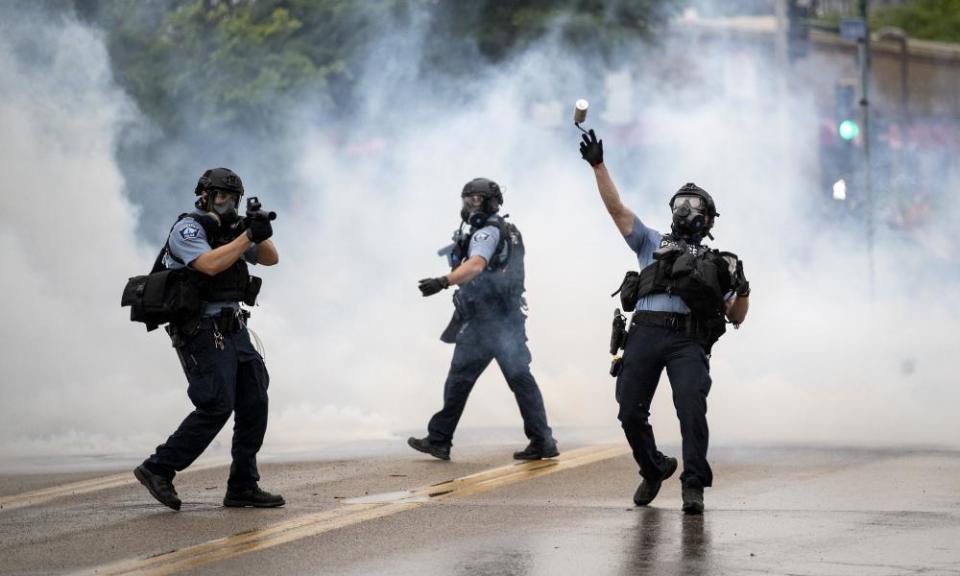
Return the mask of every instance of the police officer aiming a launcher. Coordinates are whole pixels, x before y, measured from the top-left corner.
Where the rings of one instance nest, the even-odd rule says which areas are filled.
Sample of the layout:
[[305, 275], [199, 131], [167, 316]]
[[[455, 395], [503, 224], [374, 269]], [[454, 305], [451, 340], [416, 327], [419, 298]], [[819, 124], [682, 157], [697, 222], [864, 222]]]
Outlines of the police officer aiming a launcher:
[[175, 474], [187, 468], [207, 447], [233, 414], [232, 464], [223, 505], [231, 507], [276, 507], [284, 504], [283, 497], [260, 490], [256, 458], [265, 434], [267, 423], [269, 377], [262, 358], [252, 344], [246, 326], [247, 312], [240, 308], [240, 301], [253, 306], [260, 286], [259, 278], [249, 275], [248, 263], [269, 266], [278, 264], [278, 253], [272, 241], [272, 224], [253, 197], [248, 202], [246, 218], [241, 218], [237, 212], [244, 190], [240, 178], [228, 168], [215, 168], [204, 173], [196, 187], [196, 212], [182, 215], [172, 229], [162, 254], [163, 264], [168, 269], [187, 268], [194, 273], [187, 277], [198, 282], [200, 298], [199, 310], [195, 317], [170, 323], [168, 328], [188, 381], [188, 395], [196, 409], [186, 417], [175, 432], [133, 473], [158, 501], [175, 510], [180, 510], [181, 502], [172, 483]]
[[725, 317], [737, 327], [745, 319], [749, 304], [750, 287], [743, 274], [743, 264], [734, 254], [713, 250], [702, 244], [718, 216], [713, 199], [705, 190], [689, 182], [671, 197], [672, 227], [667, 235], [647, 227], [622, 201], [603, 160], [603, 146], [591, 129], [580, 145], [581, 156], [592, 166], [602, 201], [628, 246], [636, 253], [641, 271], [628, 273], [620, 290], [625, 312], [636, 309], [624, 340], [611, 344], [611, 351], [623, 346], [622, 360], [615, 360], [612, 371], [617, 377], [616, 394], [620, 409], [618, 415], [643, 479], [634, 496], [635, 505], [646, 506], [656, 497], [662, 482], [675, 473], [678, 461], [659, 452], [648, 417], [651, 403], [663, 369], [667, 370], [682, 436], [682, 510], [690, 515], [704, 512], [703, 489], [712, 485], [712, 472], [706, 458], [709, 438], [706, 399], [710, 389], [709, 358], [712, 345], [725, 331]]
[[504, 200], [498, 183], [484, 178], [477, 178], [465, 184], [462, 191], [461, 227], [454, 233], [453, 244], [442, 250], [440, 255], [447, 255], [452, 271], [445, 276], [420, 280], [419, 288], [424, 296], [430, 296], [453, 285], [459, 286], [453, 297], [455, 308], [453, 318], [441, 338], [442, 342], [455, 343], [454, 354], [444, 388], [444, 407], [430, 419], [427, 437], [407, 439], [412, 448], [444, 460], [449, 460], [453, 436], [469, 395], [476, 381], [492, 360], [496, 360], [519, 406], [529, 444], [526, 448], [513, 454], [514, 459], [529, 460], [556, 457], [559, 453], [548, 422], [541, 393], [529, 367], [532, 358], [526, 343], [524, 288], [524, 246], [519, 230], [497, 213]]

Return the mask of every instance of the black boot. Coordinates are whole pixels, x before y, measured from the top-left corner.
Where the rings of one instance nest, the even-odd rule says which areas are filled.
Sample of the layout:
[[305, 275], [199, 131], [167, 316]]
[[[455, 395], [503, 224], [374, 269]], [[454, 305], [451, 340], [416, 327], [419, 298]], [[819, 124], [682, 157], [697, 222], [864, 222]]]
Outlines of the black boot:
[[181, 502], [173, 485], [170, 479], [154, 473], [147, 469], [144, 465], [140, 465], [134, 471], [135, 477], [147, 488], [150, 493], [156, 500], [174, 510], [180, 510], [181, 506]]
[[227, 507], [245, 507], [268, 508], [279, 507], [285, 504], [284, 498], [280, 495], [276, 495], [262, 490], [256, 486], [242, 489], [230, 488], [229, 485], [222, 504]]
[[513, 458], [517, 460], [538, 460], [546, 458], [552, 458], [559, 455], [556, 440], [551, 440], [547, 443], [543, 444], [531, 441], [525, 449], [513, 453]]
[[703, 514], [704, 508], [703, 488], [699, 486], [682, 487], [682, 510], [685, 514], [696, 515]]
[[429, 454], [434, 457], [443, 460], [450, 460], [450, 444], [445, 445], [431, 442], [428, 436], [420, 439], [411, 436], [407, 441], [409, 446], [418, 451]]
[[657, 495], [663, 482], [674, 474], [678, 466], [678, 462], [676, 458], [666, 457], [664, 461], [664, 472], [659, 479], [652, 480], [645, 477], [636, 491], [633, 499], [637, 506], [647, 506]]

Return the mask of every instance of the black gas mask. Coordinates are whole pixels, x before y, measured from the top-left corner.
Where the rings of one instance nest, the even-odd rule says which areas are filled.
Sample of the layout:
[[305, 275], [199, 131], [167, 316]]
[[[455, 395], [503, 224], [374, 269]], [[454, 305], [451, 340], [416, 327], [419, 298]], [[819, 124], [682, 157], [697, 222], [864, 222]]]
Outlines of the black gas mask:
[[460, 214], [463, 221], [474, 228], [483, 227], [491, 216], [499, 211], [499, 208], [503, 201], [502, 193], [499, 186], [491, 180], [483, 178], [476, 178], [465, 185], [461, 193], [462, 205]]
[[671, 198], [670, 205], [672, 212], [672, 223], [671, 228], [674, 236], [693, 241], [700, 241], [704, 236], [712, 238], [709, 231], [717, 215], [712, 198], [702, 189], [692, 183], [688, 183], [683, 187]]
[[218, 215], [222, 226], [229, 226], [238, 221], [239, 217], [238, 207], [240, 196], [235, 193], [218, 190], [212, 190], [208, 192], [208, 204], [210, 208], [208, 211], [213, 212]]
[[222, 226], [231, 226], [240, 220], [238, 209], [244, 192], [242, 181], [232, 170], [225, 168], [214, 168], [204, 172], [195, 189], [195, 193], [198, 197], [195, 205], [199, 210], [216, 214]]

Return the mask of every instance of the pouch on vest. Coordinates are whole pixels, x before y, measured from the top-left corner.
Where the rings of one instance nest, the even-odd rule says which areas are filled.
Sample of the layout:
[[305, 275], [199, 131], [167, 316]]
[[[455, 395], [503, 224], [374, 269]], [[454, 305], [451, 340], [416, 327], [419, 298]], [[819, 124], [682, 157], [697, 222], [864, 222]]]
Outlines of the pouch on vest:
[[148, 275], [131, 277], [128, 281], [122, 294], [121, 307], [131, 306], [131, 321], [145, 323], [148, 332], [154, 330], [161, 324], [180, 321], [200, 314], [201, 310], [200, 289], [197, 281], [190, 271], [184, 268], [162, 270]]
[[639, 299], [640, 275], [637, 271], [628, 271], [625, 276], [618, 290], [610, 296], [614, 296], [619, 292], [622, 308], [626, 312], [633, 312]]
[[674, 261], [670, 272], [669, 277], [673, 279], [678, 279], [694, 272], [698, 267], [698, 261], [697, 257], [689, 253], [684, 253], [678, 256]]
[[262, 285], [262, 278], [250, 275], [246, 288], [243, 300], [244, 304], [252, 307], [256, 304], [256, 300]]

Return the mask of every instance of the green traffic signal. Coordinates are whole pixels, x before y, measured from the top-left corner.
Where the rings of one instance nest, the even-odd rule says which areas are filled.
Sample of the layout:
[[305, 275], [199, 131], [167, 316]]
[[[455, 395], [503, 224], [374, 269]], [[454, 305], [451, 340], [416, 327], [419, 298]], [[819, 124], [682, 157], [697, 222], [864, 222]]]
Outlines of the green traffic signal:
[[858, 136], [859, 132], [859, 127], [856, 121], [849, 119], [841, 121], [838, 127], [839, 136], [844, 140], [852, 140]]

